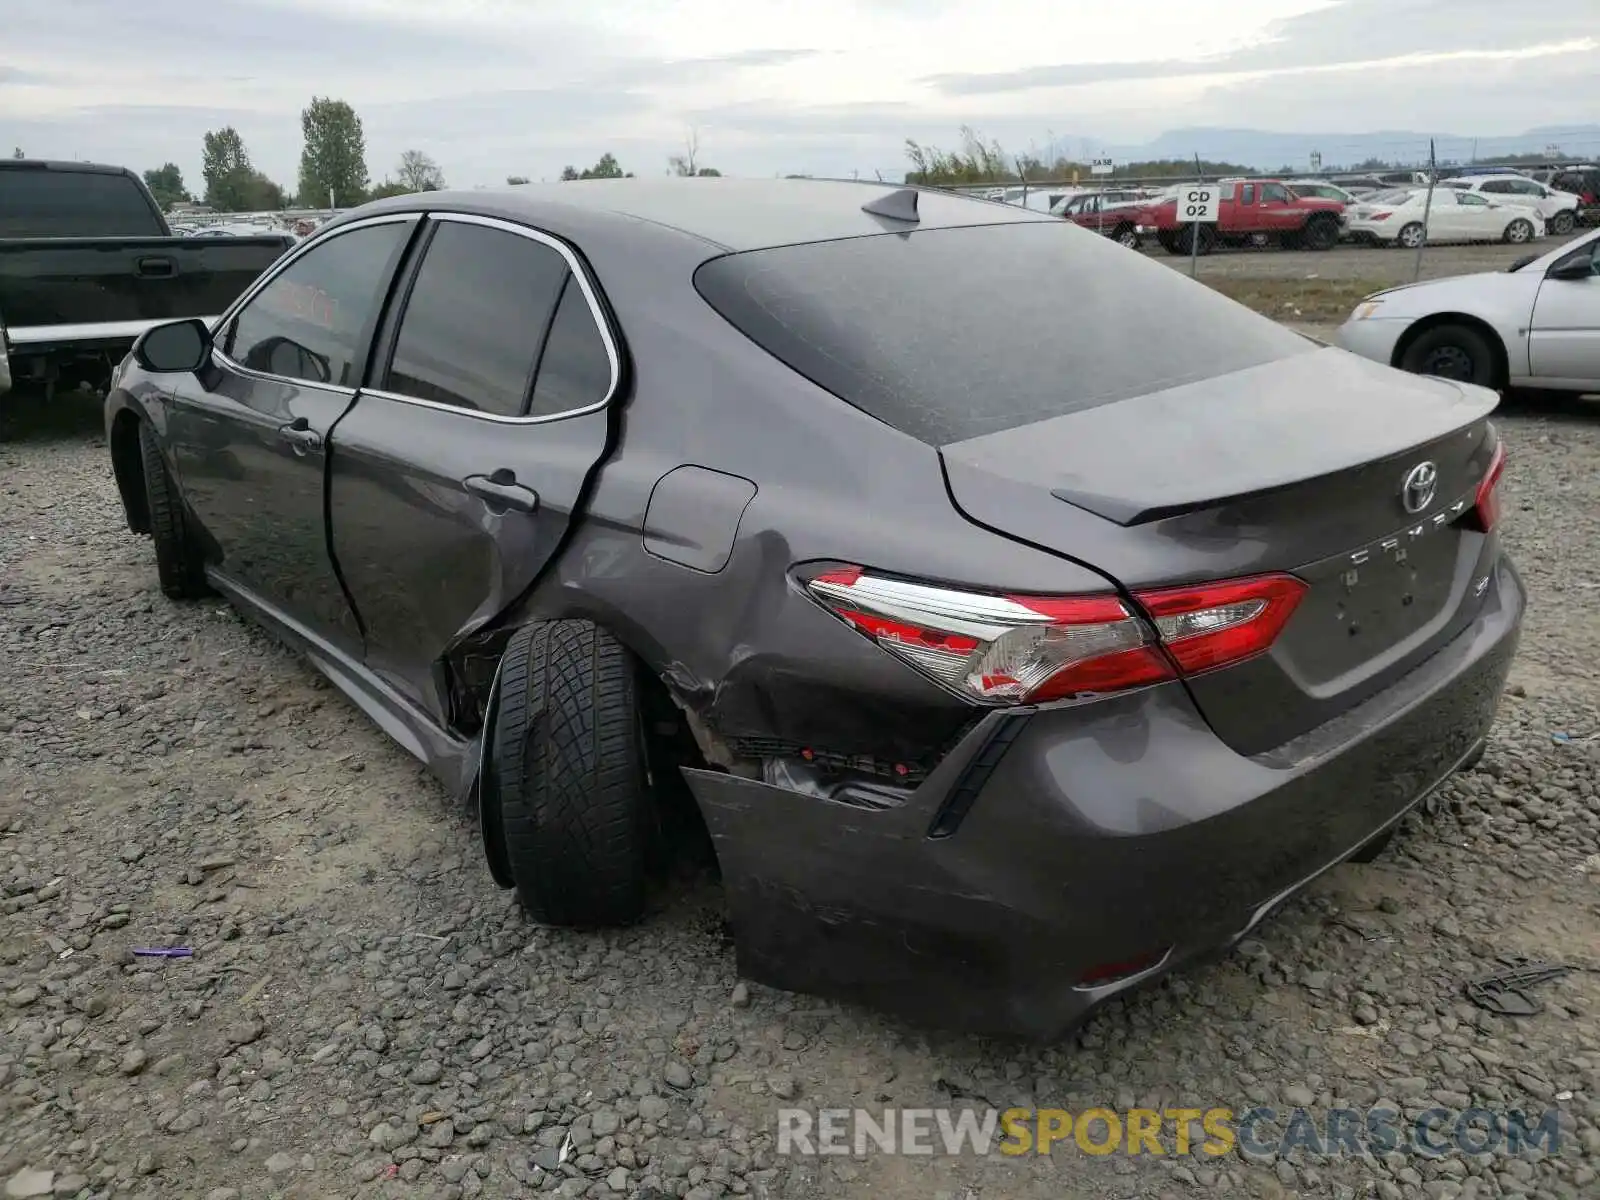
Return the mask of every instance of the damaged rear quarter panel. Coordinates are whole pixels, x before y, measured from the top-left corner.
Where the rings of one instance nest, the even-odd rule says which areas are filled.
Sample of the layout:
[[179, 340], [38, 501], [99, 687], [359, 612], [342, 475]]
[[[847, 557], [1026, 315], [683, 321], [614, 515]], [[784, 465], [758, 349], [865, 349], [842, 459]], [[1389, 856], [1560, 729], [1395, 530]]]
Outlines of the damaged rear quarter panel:
[[[632, 388], [618, 408], [618, 447], [596, 478], [587, 513], [557, 565], [512, 619], [582, 615], [611, 630], [666, 682], [676, 699], [720, 739], [772, 739], [832, 752], [925, 761], [980, 713], [866, 641], [800, 591], [789, 576], [794, 564], [826, 560], [983, 588], [1056, 594], [1110, 589], [1108, 579], [1065, 559], [992, 535], [965, 520], [948, 501], [936, 450], [875, 420], [814, 385], [741, 336], [694, 292], [692, 272], [711, 252], [704, 242], [655, 238], [636, 247], [600, 238], [587, 253], [630, 348]], [[652, 493], [664, 477], [686, 465], [748, 480], [756, 492], [743, 510], [726, 564], [712, 574], [648, 553], [643, 534]], [[579, 228], [567, 234], [588, 250]]]

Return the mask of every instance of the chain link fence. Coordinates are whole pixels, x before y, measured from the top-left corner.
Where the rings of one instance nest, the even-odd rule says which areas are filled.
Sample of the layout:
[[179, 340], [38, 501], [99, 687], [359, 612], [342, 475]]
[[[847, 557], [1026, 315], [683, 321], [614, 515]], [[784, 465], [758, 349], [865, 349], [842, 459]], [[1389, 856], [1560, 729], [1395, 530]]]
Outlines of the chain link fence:
[[[1414, 169], [1375, 173], [1337, 172], [1299, 176], [1256, 174], [1214, 179], [1106, 175], [1090, 179], [951, 186], [949, 190], [1052, 214], [1193, 277], [1268, 316], [1319, 335], [1327, 335], [1369, 294], [1414, 280], [1507, 269], [1519, 260], [1544, 254], [1600, 221], [1600, 208], [1578, 193], [1559, 193], [1529, 175], [1536, 168], [1523, 163], [1515, 168]], [[1211, 197], [1197, 220], [1184, 219], [1201, 194]]]

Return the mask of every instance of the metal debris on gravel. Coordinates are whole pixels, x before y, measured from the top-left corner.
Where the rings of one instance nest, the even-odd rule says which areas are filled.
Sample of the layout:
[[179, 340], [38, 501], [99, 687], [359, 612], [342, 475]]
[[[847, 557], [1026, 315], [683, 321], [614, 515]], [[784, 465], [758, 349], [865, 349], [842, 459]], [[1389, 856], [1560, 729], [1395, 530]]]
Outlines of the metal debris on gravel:
[[[1468, 1003], [1461, 982], [1494, 969], [1502, 953], [1558, 963], [1600, 956], [1600, 741], [1552, 741], [1551, 732], [1600, 730], [1600, 414], [1575, 402], [1509, 410], [1505, 534], [1533, 596], [1521, 651], [1486, 759], [1441, 789], [1374, 864], [1338, 867], [1219, 963], [1181, 973], [1103, 1013], [1065, 1043], [1041, 1048], [927, 1034], [865, 1012], [739, 984], [712, 882], [680, 883], [641, 927], [597, 935], [537, 929], [488, 878], [471, 825], [414, 764], [306, 666], [217, 602], [178, 607], [159, 596], [149, 543], [124, 530], [92, 409], [0, 443], [0, 1076], [0, 1176], [6, 1195], [174, 1197], [727, 1197], [1050, 1198], [1071, 1196], [1600, 1196], [1600, 975], [1577, 971], [1541, 986], [1542, 1014], [1501, 1019]], [[780, 1156], [775, 1134], [780, 1107], [936, 1108], [960, 1093], [1002, 1107], [1371, 1107], [1560, 1110], [1561, 1153], [1528, 1157], [1221, 1158], [1082, 1153], [1068, 1138], [1048, 1156]], [[133, 957], [132, 947], [189, 947], [187, 958]]]

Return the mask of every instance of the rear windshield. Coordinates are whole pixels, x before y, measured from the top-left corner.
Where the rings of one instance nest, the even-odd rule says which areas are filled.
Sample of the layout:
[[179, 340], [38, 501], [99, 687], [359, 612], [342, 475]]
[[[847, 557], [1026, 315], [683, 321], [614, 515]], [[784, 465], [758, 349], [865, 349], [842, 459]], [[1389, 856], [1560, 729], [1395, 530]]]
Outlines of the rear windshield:
[[13, 167], [0, 169], [0, 237], [125, 237], [158, 236], [166, 233], [144, 192], [132, 177], [114, 173]]
[[1316, 345], [1170, 268], [1068, 223], [1042, 222], [928, 230], [748, 251], [710, 260], [694, 277], [702, 296], [740, 331], [787, 365], [877, 419], [930, 445], [944, 445], [1315, 351]]

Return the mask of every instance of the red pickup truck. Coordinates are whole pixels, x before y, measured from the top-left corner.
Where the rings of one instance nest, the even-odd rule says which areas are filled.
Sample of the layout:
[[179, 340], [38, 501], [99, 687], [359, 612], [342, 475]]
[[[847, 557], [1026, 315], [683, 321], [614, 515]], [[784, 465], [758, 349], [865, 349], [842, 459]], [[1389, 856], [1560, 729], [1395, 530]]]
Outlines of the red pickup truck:
[[[1274, 244], [1293, 249], [1328, 250], [1340, 240], [1344, 219], [1343, 204], [1335, 200], [1299, 196], [1279, 180], [1221, 180], [1219, 221], [1200, 226], [1199, 254], [1207, 254], [1218, 245]], [[1169, 253], [1190, 254], [1195, 225], [1178, 221], [1176, 195], [1139, 209], [1135, 218], [1137, 234], [1154, 236]]]

